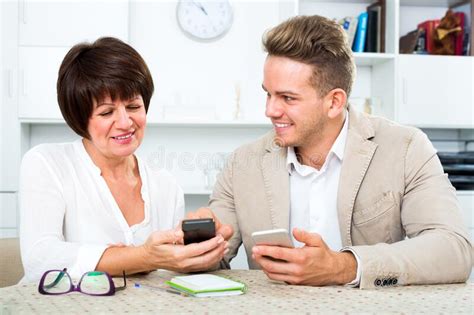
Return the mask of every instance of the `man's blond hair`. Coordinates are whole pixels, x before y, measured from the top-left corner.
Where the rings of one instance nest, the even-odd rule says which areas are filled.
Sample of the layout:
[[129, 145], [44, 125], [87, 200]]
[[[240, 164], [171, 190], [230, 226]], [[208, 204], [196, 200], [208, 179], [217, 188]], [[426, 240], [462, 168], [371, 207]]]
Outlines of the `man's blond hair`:
[[339, 88], [343, 89], [349, 98], [355, 75], [355, 66], [352, 52], [347, 42], [347, 38], [342, 27], [335, 22], [321, 16], [314, 15], [312, 16], [297, 16], [289, 19], [266, 32], [263, 37], [263, 45], [266, 52], [272, 56], [276, 56], [285, 57], [313, 66], [313, 74], [310, 83], [314, 85], [317, 91], [321, 97], [326, 95], [331, 89]]

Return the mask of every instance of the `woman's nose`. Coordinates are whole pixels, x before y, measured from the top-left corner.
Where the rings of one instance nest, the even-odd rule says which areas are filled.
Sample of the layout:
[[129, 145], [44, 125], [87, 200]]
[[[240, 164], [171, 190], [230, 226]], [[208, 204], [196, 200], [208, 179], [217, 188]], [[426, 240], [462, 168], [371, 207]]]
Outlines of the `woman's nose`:
[[124, 107], [120, 107], [117, 111], [117, 116], [116, 121], [115, 123], [118, 128], [127, 129], [131, 126], [133, 122], [132, 121], [129, 114], [125, 108]]

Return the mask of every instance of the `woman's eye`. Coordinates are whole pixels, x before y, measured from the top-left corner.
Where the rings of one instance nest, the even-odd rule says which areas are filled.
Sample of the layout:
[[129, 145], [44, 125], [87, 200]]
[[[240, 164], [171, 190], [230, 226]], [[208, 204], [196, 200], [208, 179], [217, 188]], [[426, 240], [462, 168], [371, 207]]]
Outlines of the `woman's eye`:
[[103, 116], [109, 116], [112, 112], [113, 111], [108, 111], [106, 112], [101, 113], [98, 115]]
[[136, 110], [140, 109], [141, 106], [139, 105], [131, 105], [127, 107], [128, 109], [132, 110]]

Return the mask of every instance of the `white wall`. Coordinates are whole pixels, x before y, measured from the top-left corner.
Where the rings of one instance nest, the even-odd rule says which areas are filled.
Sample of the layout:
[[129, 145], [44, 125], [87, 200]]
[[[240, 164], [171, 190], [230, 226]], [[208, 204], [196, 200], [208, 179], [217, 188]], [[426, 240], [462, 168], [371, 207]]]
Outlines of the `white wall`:
[[246, 117], [260, 117], [263, 113], [265, 95], [261, 88], [262, 74], [261, 70], [265, 55], [261, 47], [261, 36], [264, 31], [279, 22], [280, 11], [279, 6], [272, 1], [232, 1], [234, 12], [233, 25], [227, 34], [219, 40], [209, 43], [205, 43], [191, 40], [181, 32], [176, 21], [176, 1], [167, 1], [163, 2], [137, 2], [131, 4], [131, 16], [130, 43], [141, 53], [151, 69], [156, 85], [156, 94], [153, 100], [153, 108], [150, 112], [151, 120], [165, 107], [173, 106], [188, 107], [197, 107], [202, 109], [204, 118], [232, 119], [235, 100], [235, 85], [239, 85], [241, 92], [241, 104]]
[[401, 6], [400, 9], [400, 36], [404, 35], [411, 31], [416, 30], [418, 23], [428, 20], [441, 19], [445, 14], [447, 9], [444, 7], [431, 7], [427, 6], [423, 7], [409, 6]]

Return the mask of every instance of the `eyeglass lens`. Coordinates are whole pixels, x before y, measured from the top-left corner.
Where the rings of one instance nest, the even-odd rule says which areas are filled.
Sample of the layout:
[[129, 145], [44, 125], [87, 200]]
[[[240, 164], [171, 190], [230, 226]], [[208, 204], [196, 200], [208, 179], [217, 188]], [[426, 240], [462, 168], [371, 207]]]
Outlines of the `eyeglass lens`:
[[51, 271], [47, 273], [44, 281], [43, 288], [47, 293], [51, 293], [56, 294], [69, 292], [71, 287], [71, 281], [68, 275], [63, 271]]
[[92, 294], [105, 294], [109, 292], [111, 288], [110, 289], [110, 284], [109, 279], [105, 273], [93, 271], [94, 272], [89, 272], [84, 275], [80, 284], [80, 289], [83, 293]]

